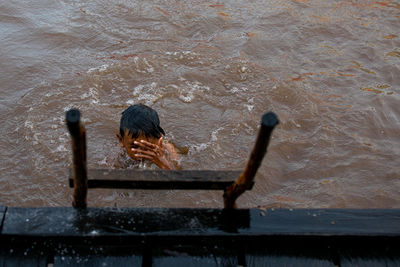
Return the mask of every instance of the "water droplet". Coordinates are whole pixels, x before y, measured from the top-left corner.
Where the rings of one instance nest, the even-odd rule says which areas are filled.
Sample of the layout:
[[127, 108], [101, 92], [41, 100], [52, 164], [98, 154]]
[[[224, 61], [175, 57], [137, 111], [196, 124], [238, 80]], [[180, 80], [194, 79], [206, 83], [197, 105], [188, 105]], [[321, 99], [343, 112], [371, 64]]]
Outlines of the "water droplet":
[[99, 234], [98, 231], [94, 230], [93, 230], [89, 233], [92, 235], [98, 235]]

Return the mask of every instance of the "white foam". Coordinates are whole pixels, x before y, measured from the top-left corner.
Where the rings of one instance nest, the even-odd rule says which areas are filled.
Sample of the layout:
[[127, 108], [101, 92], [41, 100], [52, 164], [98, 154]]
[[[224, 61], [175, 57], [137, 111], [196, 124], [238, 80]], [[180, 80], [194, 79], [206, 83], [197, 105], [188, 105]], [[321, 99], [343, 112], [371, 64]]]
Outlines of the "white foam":
[[62, 111], [66, 112], [71, 109], [73, 108], [73, 104], [70, 104], [68, 105], [62, 109], [64, 110]]
[[148, 105], [152, 105], [160, 96], [161, 95], [147, 94], [141, 94], [138, 98], [138, 100], [145, 100], [145, 104]]
[[188, 92], [188, 94], [186, 96], [182, 95], [179, 96], [179, 100], [180, 99], [185, 102], [188, 103], [190, 103], [194, 98], [194, 96], [192, 92]]
[[68, 151], [63, 144], [60, 144], [56, 149], [55, 151], [58, 152], [64, 152]]
[[244, 106], [249, 110], [247, 111], [252, 111], [254, 107], [254, 105], [244, 104]]
[[[136, 66], [136, 71], [140, 73], [150, 73], [154, 72], [154, 67], [148, 62], [146, 58], [143, 58], [141, 61], [143, 62], [142, 67], [140, 63], [140, 58], [137, 56], [135, 56], [134, 59], [133, 59]], [[144, 71], [143, 69], [144, 66]]]
[[89, 95], [86, 91], [85, 93], [83, 93], [80, 97], [82, 100], [89, 97]]
[[33, 123], [30, 121], [25, 121], [24, 125], [26, 128], [33, 129]]
[[[172, 56], [177, 56], [181, 59], [184, 57], [182, 56], [187, 56], [189, 55], [194, 56], [198, 55], [197, 53], [190, 51], [182, 51], [180, 52], [176, 51], [172, 52], [168, 51], [164, 53], [167, 55]], [[193, 59], [193, 57], [188, 57], [191, 59]]]
[[109, 67], [109, 65], [107, 64], [105, 64], [98, 67], [92, 68], [90, 68], [87, 72], [87, 73], [91, 73], [96, 71], [101, 72], [102, 72], [106, 71]]
[[108, 165], [107, 162], [107, 158], [105, 157], [100, 161], [98, 162], [100, 166], [101, 165]]
[[157, 93], [157, 85], [158, 85], [155, 81], [150, 84], [143, 85], [141, 84], [139, 85], [134, 88], [132, 93], [134, 96], [138, 96], [138, 100], [129, 99], [125, 102], [130, 105], [133, 104], [139, 100], [145, 100], [145, 104], [150, 105], [154, 103], [157, 99], [161, 97], [161, 95]]
[[241, 91], [246, 92], [248, 89], [245, 87], [237, 88], [239, 87], [232, 87], [230, 90], [231, 93], [236, 93]]
[[194, 151], [196, 152], [199, 152], [204, 150], [210, 146], [214, 143], [218, 141], [218, 139], [217, 135], [220, 130], [224, 129], [224, 127], [220, 127], [212, 131], [210, 141], [209, 141], [205, 143], [199, 143], [201, 144], [191, 146], [192, 149], [189, 149]]
[[182, 88], [179, 98], [183, 101], [187, 103], [190, 103], [195, 97], [195, 93], [203, 93], [206, 91], [210, 91], [210, 87], [206, 86], [201, 83], [197, 81], [192, 82], [187, 80], [183, 78], [182, 78], [179, 80], [185, 81], [186, 86]]
[[140, 84], [141, 85], [139, 85], [134, 88], [133, 95], [137, 95], [143, 90], [144, 86]]
[[193, 147], [196, 152], [202, 151], [206, 149], [209, 145], [209, 143], [202, 143], [198, 145], [194, 145]]
[[146, 68], [147, 72], [151, 73], [155, 70], [154, 69], [148, 62], [146, 58], [143, 59], [143, 60], [145, 64], [148, 68], [147, 69]]
[[232, 87], [234, 88], [231, 88], [230, 92], [233, 93], [239, 92], [239, 88], [235, 87]]
[[32, 144], [35, 145], [39, 144], [39, 140], [41, 133], [34, 133], [33, 138]]

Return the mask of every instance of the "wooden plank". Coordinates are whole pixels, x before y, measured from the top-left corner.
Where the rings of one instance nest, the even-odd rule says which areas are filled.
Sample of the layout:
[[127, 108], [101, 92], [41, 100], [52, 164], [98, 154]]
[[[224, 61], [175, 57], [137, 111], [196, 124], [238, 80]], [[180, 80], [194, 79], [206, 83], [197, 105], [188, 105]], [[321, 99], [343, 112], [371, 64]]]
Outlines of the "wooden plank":
[[8, 209], [7, 215], [4, 224], [2, 236], [38, 236], [81, 237], [85, 236], [93, 238], [104, 236], [115, 236], [123, 238], [131, 235], [141, 237], [148, 235], [154, 235], [189, 234], [200, 235], [208, 232], [224, 233], [224, 229], [235, 231], [239, 227], [249, 227], [249, 210], [239, 210], [235, 212], [235, 218], [232, 218], [231, 213], [226, 213], [222, 210], [214, 209], [146, 209], [128, 208], [114, 209], [88, 208], [83, 210], [66, 207], [60, 208], [56, 207], [34, 208], [15, 208], [13, 207]]
[[72, 255], [74, 256], [69, 255], [65, 256], [58, 255], [54, 257], [54, 267], [68, 267], [72, 266], [77, 267], [89, 267], [108, 266], [112, 267], [113, 266], [132, 266], [132, 267], [136, 266], [141, 267], [142, 265], [142, 258], [140, 255], [124, 256], [114, 256], [94, 255], [82, 256]]
[[[302, 210], [270, 209], [266, 210], [254, 209], [223, 210], [219, 209], [142, 209], [136, 208], [114, 209], [91, 208], [85, 209], [63, 208], [11, 208], [7, 209], [2, 233], [0, 235], [0, 249], [3, 254], [1, 259], [4, 263], [4, 253], [19, 246], [20, 252], [36, 243], [37, 254], [58, 255], [54, 262], [60, 265], [79, 260], [74, 252], [86, 256], [93, 266], [103, 260], [116, 261], [131, 261], [123, 258], [143, 253], [142, 260], [143, 265], [165, 265], [172, 262], [185, 264], [189, 261], [207, 264], [211, 258], [229, 259], [238, 260], [238, 265], [257, 266], [299, 265], [307, 266], [324, 266], [332, 264], [345, 266], [355, 263], [384, 263], [390, 266], [398, 265], [400, 252], [400, 210], [320, 210], [312, 209]], [[188, 254], [173, 254], [183, 247], [188, 249]], [[224, 257], [230, 253], [238, 257]], [[166, 249], [173, 252], [164, 256]], [[13, 259], [20, 262], [25, 257]], [[118, 258], [103, 259], [107, 256]], [[151, 251], [162, 251], [158, 254]]]
[[375, 248], [367, 247], [350, 247], [345, 249], [340, 247], [338, 250], [338, 254], [340, 261], [339, 265], [343, 267], [358, 266], [372, 266], [376, 267], [383, 266], [400, 266], [400, 246], [394, 247], [387, 243], [385, 243], [380, 246]]
[[210, 255], [204, 256], [177, 255], [177, 256], [154, 257], [152, 263], [152, 267], [166, 267], [170, 266], [183, 267], [194, 267], [211, 266], [209, 267], [216, 266], [238, 266], [237, 258], [231, 257], [226, 257]]
[[[242, 171], [228, 171], [188, 170], [183, 170], [179, 171], [175, 170], [120, 170], [98, 169], [88, 169], [88, 188], [106, 188], [129, 189], [185, 189], [189, 190], [198, 189], [219, 190], [223, 190], [234, 182]], [[74, 184], [72, 177], [70, 175], [69, 184], [71, 188]]]
[[[334, 263], [326, 259], [322, 259], [307, 257], [298, 256], [276, 255], [246, 255], [246, 267], [263, 267], [296, 266], [319, 267], [334, 267]], [[361, 266], [363, 265], [358, 265]]]
[[245, 250], [245, 261], [247, 267], [255, 267], [262, 266], [260, 267], [281, 266], [299, 266], [322, 267], [331, 266], [329, 267], [339, 266], [336, 254], [336, 249], [333, 248], [337, 245], [329, 237], [323, 238], [313, 238], [301, 240], [295, 244], [296, 238], [293, 237], [287, 238], [276, 239], [276, 242], [257, 247], [251, 246], [247, 246]]
[[29, 255], [28, 251], [20, 254], [21, 253], [15, 253], [8, 251], [7, 252], [3, 251], [3, 253], [0, 253], [0, 266], [13, 267], [47, 267], [47, 260], [45, 256]]
[[241, 246], [237, 244], [228, 244], [225, 246], [220, 246], [215, 243], [215, 244], [207, 246], [181, 246], [180, 244], [164, 246], [160, 246], [157, 248], [153, 248], [151, 255], [152, 257], [151, 266], [155, 267], [168, 266], [196, 267], [197, 266], [232, 266], [245, 265], [245, 263], [239, 263], [237, 254], [243, 254], [241, 250]]
[[350, 258], [342, 261], [340, 266], [345, 267], [363, 266], [364, 267], [396, 267], [400, 266], [400, 261], [398, 258], [397, 260], [385, 258], [386, 257], [376, 258], [370, 257], [367, 257], [363, 258]]
[[3, 265], [1, 266], [14, 267], [47, 267], [47, 265], [46, 258], [38, 258], [21, 256], [19, 257], [11, 257], [13, 258], [8, 257], [3, 259]]
[[104, 235], [122, 238], [131, 236], [144, 237], [166, 237], [225, 236], [230, 238], [235, 236], [252, 237], [281, 236], [323, 236], [336, 236], [395, 237], [400, 238], [400, 210], [393, 209], [385, 210], [351, 210], [329, 209], [325, 210], [303, 209], [296, 210], [278, 209], [261, 210], [257, 209], [239, 209], [233, 210], [211, 209], [158, 209], [124, 208], [115, 209], [109, 208], [89, 208], [81, 210], [67, 207], [17, 208], [9, 207], [4, 222], [2, 236], [57, 236], [62, 237], [73, 236], [80, 237], [87, 236], [93, 238]]
[[254, 232], [256, 230], [266, 231], [271, 233], [297, 235], [330, 235], [341, 236], [345, 235], [362, 236], [400, 236], [400, 209], [263, 209], [263, 210], [251, 209], [251, 228]]

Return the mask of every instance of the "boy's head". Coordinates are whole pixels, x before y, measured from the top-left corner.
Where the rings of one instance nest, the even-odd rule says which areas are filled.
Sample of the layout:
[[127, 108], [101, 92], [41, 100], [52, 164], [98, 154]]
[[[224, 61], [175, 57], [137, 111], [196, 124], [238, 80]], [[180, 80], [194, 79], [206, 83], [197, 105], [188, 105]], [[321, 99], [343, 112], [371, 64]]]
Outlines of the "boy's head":
[[120, 125], [120, 135], [124, 136], [126, 129], [131, 137], [136, 138], [140, 136], [144, 136], [148, 138], [152, 137], [159, 139], [163, 135], [165, 135], [164, 130], [160, 127], [160, 123], [158, 115], [156, 111], [149, 107], [145, 105], [141, 104], [137, 104], [131, 106], [124, 111], [121, 118]]
[[131, 148], [135, 147], [133, 143], [134, 141], [145, 140], [153, 143], [158, 141], [165, 134], [164, 130], [160, 127], [160, 123], [158, 115], [156, 111], [149, 107], [145, 105], [141, 104], [135, 104], [126, 109], [122, 114], [120, 122], [120, 130], [117, 136], [123, 149], [124, 147], [127, 151], [129, 156], [134, 159], [134, 157], [131, 153]]

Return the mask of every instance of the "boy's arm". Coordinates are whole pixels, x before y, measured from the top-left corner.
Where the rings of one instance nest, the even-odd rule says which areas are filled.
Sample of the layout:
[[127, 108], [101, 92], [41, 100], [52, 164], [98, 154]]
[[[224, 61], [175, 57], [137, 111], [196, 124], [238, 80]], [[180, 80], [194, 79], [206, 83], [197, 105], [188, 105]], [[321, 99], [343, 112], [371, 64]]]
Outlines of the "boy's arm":
[[164, 146], [167, 150], [169, 155], [169, 157], [173, 164], [175, 168], [173, 169], [181, 170], [181, 167], [179, 165], [179, 159], [177, 151], [174, 145], [170, 143], [165, 143]]

